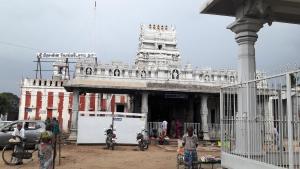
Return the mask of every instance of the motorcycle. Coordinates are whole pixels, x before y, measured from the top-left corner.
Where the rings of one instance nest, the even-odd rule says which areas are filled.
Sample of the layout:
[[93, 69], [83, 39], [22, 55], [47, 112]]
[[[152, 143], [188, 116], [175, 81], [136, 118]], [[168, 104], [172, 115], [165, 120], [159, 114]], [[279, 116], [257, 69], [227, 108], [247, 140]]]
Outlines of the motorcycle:
[[105, 130], [106, 140], [106, 144], [108, 149], [114, 150], [114, 148], [116, 144], [116, 134], [113, 133], [113, 129], [109, 128], [110, 129]]
[[[148, 149], [149, 145], [149, 140], [147, 135], [147, 131], [144, 129], [143, 128], [141, 132], [137, 134], [137, 137], [138, 145], [141, 151], [145, 151], [143, 150]], [[144, 133], [146, 134], [143, 134]]]

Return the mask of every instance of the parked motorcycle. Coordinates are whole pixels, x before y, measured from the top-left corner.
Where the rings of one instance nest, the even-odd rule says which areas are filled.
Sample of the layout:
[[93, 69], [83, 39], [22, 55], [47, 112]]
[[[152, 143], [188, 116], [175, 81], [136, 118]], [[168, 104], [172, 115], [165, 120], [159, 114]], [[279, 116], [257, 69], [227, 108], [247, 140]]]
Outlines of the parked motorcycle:
[[148, 149], [149, 145], [148, 132], [144, 129], [143, 128], [141, 132], [137, 134], [137, 137], [138, 145], [141, 151], [145, 151], [143, 150]]
[[106, 144], [108, 149], [114, 150], [114, 148], [116, 144], [116, 133], [115, 135], [112, 128], [108, 128], [110, 129], [105, 130], [106, 140]]

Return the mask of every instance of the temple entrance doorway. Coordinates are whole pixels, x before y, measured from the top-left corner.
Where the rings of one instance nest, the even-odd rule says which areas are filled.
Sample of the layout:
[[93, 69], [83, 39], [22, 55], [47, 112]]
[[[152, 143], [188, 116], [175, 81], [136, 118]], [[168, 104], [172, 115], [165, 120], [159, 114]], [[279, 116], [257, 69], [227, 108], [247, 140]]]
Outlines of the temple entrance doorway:
[[175, 134], [175, 127], [176, 129], [175, 122], [178, 121], [183, 127], [184, 121], [185, 123], [186, 118], [185, 116], [188, 110], [188, 95], [184, 94], [169, 94], [163, 93], [161, 94], [157, 94], [149, 95], [149, 120], [147, 121], [156, 122], [161, 122], [165, 120], [168, 122], [168, 133], [172, 135]]

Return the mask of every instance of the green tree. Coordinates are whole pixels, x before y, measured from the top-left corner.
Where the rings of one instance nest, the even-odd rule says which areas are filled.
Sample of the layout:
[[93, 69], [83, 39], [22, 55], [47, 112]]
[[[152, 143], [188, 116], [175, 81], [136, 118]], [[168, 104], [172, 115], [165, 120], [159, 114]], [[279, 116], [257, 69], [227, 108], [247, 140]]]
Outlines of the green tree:
[[4, 115], [7, 114], [8, 116], [8, 120], [17, 120], [18, 116], [19, 99], [18, 96], [17, 96], [12, 93], [0, 93], [0, 114]]

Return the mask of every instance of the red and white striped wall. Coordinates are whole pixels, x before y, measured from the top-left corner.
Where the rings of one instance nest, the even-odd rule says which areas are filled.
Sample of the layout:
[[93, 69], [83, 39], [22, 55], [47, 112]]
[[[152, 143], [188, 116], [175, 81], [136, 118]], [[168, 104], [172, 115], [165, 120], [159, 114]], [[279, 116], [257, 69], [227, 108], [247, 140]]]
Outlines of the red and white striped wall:
[[[70, 125], [70, 121], [72, 113], [72, 107], [73, 97], [72, 93], [66, 91], [62, 86], [62, 81], [47, 80], [33, 79], [24, 79], [22, 82], [21, 91], [19, 113], [19, 120], [28, 119], [44, 120], [48, 117], [55, 117], [59, 120], [60, 124], [65, 131], [69, 130]], [[125, 105], [125, 112], [127, 112], [127, 105], [129, 104], [127, 95], [117, 95], [107, 94], [91, 93], [88, 93], [80, 95], [79, 100], [79, 111], [88, 111], [92, 112], [97, 111], [116, 111], [116, 104], [121, 104]]]

